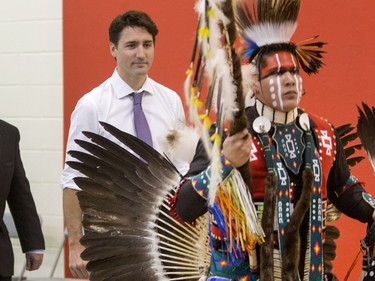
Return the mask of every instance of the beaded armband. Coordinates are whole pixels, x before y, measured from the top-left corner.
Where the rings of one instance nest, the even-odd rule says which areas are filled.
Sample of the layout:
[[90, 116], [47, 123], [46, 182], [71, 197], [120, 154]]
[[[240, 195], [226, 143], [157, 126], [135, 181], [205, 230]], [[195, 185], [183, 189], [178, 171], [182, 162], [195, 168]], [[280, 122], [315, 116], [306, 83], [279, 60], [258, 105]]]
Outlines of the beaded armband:
[[[358, 179], [352, 175], [347, 179], [344, 189], [344, 192], [354, 186], [359, 183]], [[375, 201], [374, 199], [371, 195], [366, 192], [362, 192], [362, 197], [365, 202], [372, 208], [375, 209]]]
[[[203, 171], [199, 174], [190, 178], [192, 185], [198, 194], [202, 197], [206, 199], [208, 198], [210, 181], [211, 171], [211, 166], [208, 167], [208, 168]], [[221, 156], [221, 167], [220, 172], [223, 180], [228, 176], [233, 169], [232, 165], [223, 157], [225, 156]]]
[[[181, 223], [185, 223], [178, 215], [176, 211], [176, 202], [179, 192], [181, 188], [186, 182], [190, 180], [193, 187], [199, 195], [206, 199], [208, 198], [210, 179], [211, 169], [211, 165], [209, 167], [197, 175], [189, 178], [185, 178], [182, 180], [177, 188], [173, 197], [169, 197], [168, 199], [170, 207], [170, 213], [175, 219]], [[221, 155], [221, 162], [222, 166], [220, 170], [221, 175], [223, 180], [229, 175], [233, 168], [227, 160]], [[196, 222], [190, 222], [190, 224], [194, 226]]]
[[362, 192], [362, 196], [365, 202], [374, 209], [375, 209], [375, 201], [373, 197], [369, 194], [366, 192]]
[[336, 193], [337, 197], [341, 197], [345, 192], [349, 190], [360, 182], [358, 180], [355, 176], [351, 175], [349, 175], [351, 176], [347, 179], [345, 184], [342, 189], [339, 193]]

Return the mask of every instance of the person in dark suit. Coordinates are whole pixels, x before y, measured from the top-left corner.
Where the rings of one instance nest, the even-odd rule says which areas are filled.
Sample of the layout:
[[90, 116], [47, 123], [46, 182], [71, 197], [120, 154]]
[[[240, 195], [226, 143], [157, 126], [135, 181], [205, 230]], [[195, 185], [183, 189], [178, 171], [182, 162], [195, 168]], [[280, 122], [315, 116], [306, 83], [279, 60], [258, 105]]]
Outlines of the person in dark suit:
[[[39, 268], [42, 263], [45, 245], [40, 222], [30, 188], [21, 159], [19, 147], [20, 135], [18, 129], [12, 125], [0, 119], [0, 215], [3, 219], [6, 202], [7, 202], [13, 217], [19, 237], [22, 249], [26, 257], [26, 269], [31, 271]], [[10, 281], [14, 271], [14, 255], [8, 231], [3, 220], [1, 220], [0, 229], [0, 281]]]

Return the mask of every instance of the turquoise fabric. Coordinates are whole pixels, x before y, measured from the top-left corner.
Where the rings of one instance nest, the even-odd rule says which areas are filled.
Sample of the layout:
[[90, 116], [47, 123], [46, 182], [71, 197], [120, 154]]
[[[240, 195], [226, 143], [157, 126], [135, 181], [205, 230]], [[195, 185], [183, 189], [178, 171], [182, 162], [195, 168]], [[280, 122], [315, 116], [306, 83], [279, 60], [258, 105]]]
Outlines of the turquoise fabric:
[[213, 250], [211, 258], [210, 272], [210, 276], [206, 281], [216, 281], [239, 280], [254, 281], [259, 280], [260, 276], [259, 273], [251, 273], [249, 265], [249, 262], [247, 258], [239, 262], [239, 264], [235, 265], [230, 261], [226, 251], [219, 251]]

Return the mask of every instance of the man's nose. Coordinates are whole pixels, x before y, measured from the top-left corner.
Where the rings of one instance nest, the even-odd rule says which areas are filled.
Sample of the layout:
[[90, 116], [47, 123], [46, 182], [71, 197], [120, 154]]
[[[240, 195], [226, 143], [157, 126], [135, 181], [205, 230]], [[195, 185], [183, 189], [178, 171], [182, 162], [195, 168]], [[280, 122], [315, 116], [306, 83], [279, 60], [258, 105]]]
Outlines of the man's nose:
[[137, 49], [137, 54], [136, 52], [137, 57], [144, 57], [145, 53], [144, 47], [143, 46], [139, 46]]
[[283, 75], [283, 82], [287, 85], [295, 85], [295, 78], [293, 74], [290, 71], [286, 71]]

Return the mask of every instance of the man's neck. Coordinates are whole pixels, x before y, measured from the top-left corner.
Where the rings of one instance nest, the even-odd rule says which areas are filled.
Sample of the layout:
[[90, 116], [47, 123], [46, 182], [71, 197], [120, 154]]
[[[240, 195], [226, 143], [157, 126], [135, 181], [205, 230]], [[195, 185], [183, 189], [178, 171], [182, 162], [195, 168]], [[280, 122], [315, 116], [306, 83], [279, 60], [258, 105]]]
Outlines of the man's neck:
[[264, 104], [260, 101], [256, 99], [255, 105], [257, 112], [260, 116], [263, 116], [270, 120], [272, 123], [279, 124], [287, 124], [291, 123], [295, 121], [298, 115], [298, 109], [296, 108], [288, 112], [279, 111], [268, 106]]
[[147, 78], [147, 75], [137, 76], [124, 75], [119, 72], [117, 68], [118, 73], [122, 80], [126, 83], [135, 91], [137, 91], [141, 89], [145, 82]]

